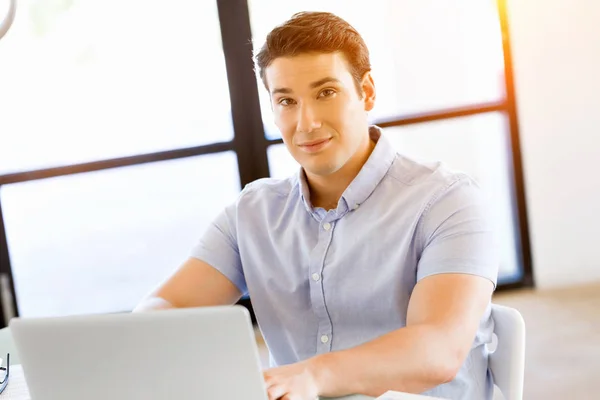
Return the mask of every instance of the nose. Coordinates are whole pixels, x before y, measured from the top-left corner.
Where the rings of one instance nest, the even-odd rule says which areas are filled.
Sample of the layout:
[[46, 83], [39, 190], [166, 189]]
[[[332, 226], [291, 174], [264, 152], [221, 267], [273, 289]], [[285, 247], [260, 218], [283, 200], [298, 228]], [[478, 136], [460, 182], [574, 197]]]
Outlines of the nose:
[[313, 107], [308, 104], [304, 104], [298, 108], [299, 112], [297, 126], [297, 131], [303, 133], [309, 133], [316, 129], [318, 129], [322, 126]]

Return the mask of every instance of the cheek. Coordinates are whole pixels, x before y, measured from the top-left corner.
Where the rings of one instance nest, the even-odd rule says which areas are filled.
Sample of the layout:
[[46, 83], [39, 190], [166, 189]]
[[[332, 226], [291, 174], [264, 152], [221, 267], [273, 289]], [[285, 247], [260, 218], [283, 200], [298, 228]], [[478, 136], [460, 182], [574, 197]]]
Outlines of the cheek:
[[288, 150], [292, 142], [295, 131], [295, 125], [288, 116], [282, 115], [276, 115], [274, 119], [275, 124], [279, 130], [281, 134], [284, 143], [288, 146]]
[[288, 147], [289, 150], [294, 150], [290, 148], [293, 142], [293, 138], [296, 132], [297, 124], [296, 117], [292, 110], [284, 110], [283, 112], [276, 114], [274, 121], [280, 132], [283, 140]]
[[274, 121], [277, 127], [284, 133], [292, 128], [290, 127], [295, 127], [293, 115], [289, 110], [284, 110], [279, 112], [275, 112]]
[[[368, 121], [368, 117], [364, 108], [363, 104], [357, 101], [345, 108], [341, 122], [341, 123], [345, 132], [352, 132], [363, 131], [363, 127]], [[357, 137], [352, 139], [360, 140], [360, 137], [362, 137], [362, 132]]]
[[360, 127], [364, 124], [365, 118], [365, 112], [360, 103], [354, 102], [348, 102], [338, 105], [335, 109], [331, 109], [329, 122], [334, 129], [339, 133], [338, 139], [341, 146], [351, 152], [355, 151], [361, 140], [363, 133]]
[[361, 109], [357, 107], [357, 102], [345, 97], [337, 99], [329, 104], [328, 103], [323, 112], [324, 117], [331, 120], [331, 122], [340, 125], [349, 125], [353, 124], [353, 121], [360, 117], [360, 113]]

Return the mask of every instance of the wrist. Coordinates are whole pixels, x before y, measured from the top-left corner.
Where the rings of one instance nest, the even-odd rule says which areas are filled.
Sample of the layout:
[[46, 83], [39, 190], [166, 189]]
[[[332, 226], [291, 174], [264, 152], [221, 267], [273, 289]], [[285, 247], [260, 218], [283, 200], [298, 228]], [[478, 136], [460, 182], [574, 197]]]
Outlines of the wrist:
[[307, 360], [308, 368], [318, 390], [319, 396], [334, 397], [338, 397], [339, 395], [338, 383], [335, 375], [336, 353], [326, 353], [310, 358], [312, 359]]

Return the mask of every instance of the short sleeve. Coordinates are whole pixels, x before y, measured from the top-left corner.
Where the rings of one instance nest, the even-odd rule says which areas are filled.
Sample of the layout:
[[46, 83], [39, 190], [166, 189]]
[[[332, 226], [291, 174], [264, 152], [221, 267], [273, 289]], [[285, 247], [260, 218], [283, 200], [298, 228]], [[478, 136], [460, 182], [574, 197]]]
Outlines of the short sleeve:
[[209, 226], [198, 243], [194, 247], [191, 252], [191, 257], [201, 260], [207, 263], [227, 277], [238, 289], [243, 294], [247, 294], [247, 286], [242, 267], [237, 241], [236, 224], [237, 204], [234, 203], [225, 208], [215, 219]]
[[459, 273], [470, 274], [490, 279], [496, 288], [499, 263], [498, 248], [490, 210], [486, 203], [484, 193], [474, 180], [465, 175], [461, 175], [458, 179], [439, 192], [423, 213], [420, 225], [419, 237], [423, 245], [421, 255], [417, 267], [417, 281], [432, 275], [444, 273]]

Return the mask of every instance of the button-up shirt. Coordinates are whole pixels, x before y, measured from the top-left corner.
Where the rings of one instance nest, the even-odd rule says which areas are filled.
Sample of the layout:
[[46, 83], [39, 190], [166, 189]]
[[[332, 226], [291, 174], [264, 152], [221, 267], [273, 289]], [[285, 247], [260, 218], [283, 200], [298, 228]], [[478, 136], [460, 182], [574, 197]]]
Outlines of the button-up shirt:
[[[225, 275], [243, 293], [249, 295], [260, 328], [270, 354], [271, 367], [294, 363], [323, 353], [350, 348], [372, 340], [386, 333], [406, 326], [407, 312], [410, 296], [418, 281], [434, 274], [453, 273], [472, 274], [488, 279], [496, 285], [499, 261], [489, 215], [482, 191], [475, 181], [463, 173], [451, 171], [441, 163], [423, 163], [399, 154], [378, 127], [372, 126], [369, 133], [376, 145], [360, 172], [343, 193], [335, 209], [327, 210], [312, 206], [304, 170], [286, 179], [267, 178], [255, 181], [244, 188], [235, 202], [226, 207], [216, 218], [192, 252], [192, 256], [204, 261]], [[452, 399], [491, 399], [492, 378], [488, 370], [488, 354], [486, 344], [492, 341], [493, 323], [488, 306], [473, 342], [471, 351], [455, 379], [426, 393]]]

